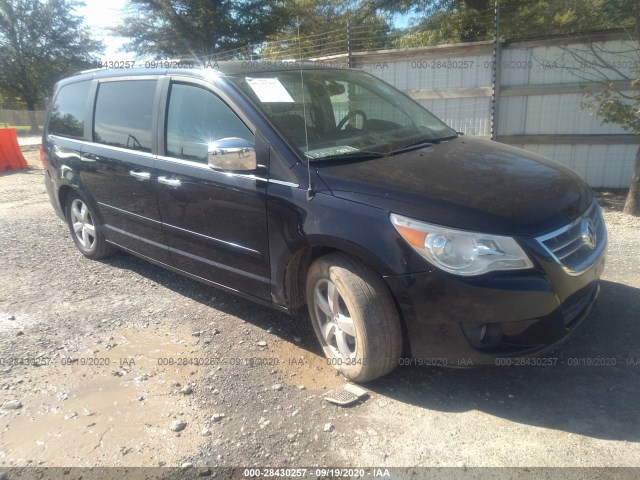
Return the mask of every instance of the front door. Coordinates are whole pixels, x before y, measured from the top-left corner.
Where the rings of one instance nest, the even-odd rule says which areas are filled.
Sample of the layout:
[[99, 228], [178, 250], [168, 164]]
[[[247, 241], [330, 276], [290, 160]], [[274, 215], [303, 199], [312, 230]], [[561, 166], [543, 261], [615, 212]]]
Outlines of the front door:
[[[159, 156], [156, 163], [157, 184], [156, 188], [160, 212], [173, 264], [177, 268], [220, 285], [264, 299], [270, 299], [270, 278], [266, 208], [266, 169], [262, 167], [262, 178], [258, 171], [238, 173], [210, 169], [207, 162], [208, 143], [224, 138], [239, 137], [255, 145], [255, 136], [223, 99], [204, 84], [173, 81], [169, 86], [164, 127], [163, 131], [164, 155]], [[258, 149], [258, 164], [268, 165], [268, 149]]]

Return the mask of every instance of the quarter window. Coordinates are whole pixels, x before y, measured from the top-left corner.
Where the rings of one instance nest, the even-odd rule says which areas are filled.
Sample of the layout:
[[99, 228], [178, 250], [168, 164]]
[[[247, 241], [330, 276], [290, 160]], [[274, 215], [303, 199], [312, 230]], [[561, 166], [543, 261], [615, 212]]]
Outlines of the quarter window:
[[210, 91], [192, 85], [174, 84], [171, 87], [167, 117], [166, 138], [166, 151], [168, 156], [205, 163], [207, 162], [208, 144], [213, 141], [231, 137], [243, 138], [253, 144], [254, 138], [250, 130], [222, 100]]
[[84, 119], [86, 102], [90, 87], [90, 81], [84, 81], [66, 85], [60, 88], [53, 105], [51, 111], [48, 130], [51, 134], [81, 139], [84, 135]]
[[147, 152], [151, 152], [151, 133], [152, 115], [156, 84], [156, 80], [125, 80], [127, 81], [104, 82], [100, 84], [97, 95], [93, 136], [94, 142], [125, 148]]

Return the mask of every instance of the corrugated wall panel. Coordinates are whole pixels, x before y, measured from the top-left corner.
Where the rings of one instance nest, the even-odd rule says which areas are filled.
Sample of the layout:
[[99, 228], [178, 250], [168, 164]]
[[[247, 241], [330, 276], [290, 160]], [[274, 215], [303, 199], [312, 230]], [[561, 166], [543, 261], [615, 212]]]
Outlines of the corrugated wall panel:
[[501, 85], [506, 86], [521, 86], [530, 84], [530, 74], [533, 67], [533, 62], [531, 58], [531, 49], [515, 49], [503, 49], [503, 56], [501, 68]]
[[492, 59], [491, 55], [471, 56], [453, 56], [438, 58], [421, 59], [418, 54], [414, 60], [399, 59], [395, 60], [391, 57], [383, 61], [364, 62], [360, 68], [392, 84], [401, 90], [420, 90], [485, 87], [491, 86], [491, 63]]
[[628, 188], [630, 182], [638, 146], [634, 145], [521, 145], [520, 147], [538, 154], [543, 155], [571, 168], [576, 171], [594, 188]]
[[467, 98], [463, 99], [450, 99], [422, 100], [418, 102], [450, 126], [458, 131], [464, 132], [465, 134], [485, 136], [490, 135], [490, 99], [486, 98]]
[[[501, 99], [501, 112], [506, 111], [507, 116], [516, 114], [520, 112], [510, 112], [516, 98], [526, 98], [526, 103], [517, 110], [524, 108], [525, 126], [523, 134], [533, 135], [538, 134], [621, 134], [626, 133], [621, 126], [613, 124], [602, 124], [602, 120], [596, 116], [588, 109], [581, 108], [580, 103], [583, 98], [583, 94], [564, 94], [534, 95], [526, 97], [506, 97]], [[507, 131], [501, 129], [500, 134], [516, 134]], [[513, 127], [504, 125], [508, 129]]]
[[[424, 49], [425, 53], [417, 52], [409, 58], [403, 51], [385, 53], [385, 60], [363, 61], [363, 69], [394, 85], [402, 91], [427, 91], [435, 89], [447, 91], [447, 96], [455, 97], [457, 89], [471, 89], [491, 86], [492, 55], [468, 55], [468, 46], [460, 45], [460, 55], [451, 54], [437, 57], [439, 49]], [[585, 94], [576, 92], [539, 94], [524, 96], [502, 96], [499, 100], [498, 135], [531, 135], [622, 134], [627, 133], [618, 125], [604, 125], [590, 110], [581, 108], [581, 102], [588, 99]], [[558, 84], [574, 84], [595, 78], [586, 66], [568, 52], [572, 50], [587, 59], [594, 57], [585, 44], [570, 44], [567, 48], [546, 45], [521, 47], [517, 45], [502, 48], [501, 85], [522, 87]], [[631, 178], [637, 145], [525, 145], [526, 149], [545, 155], [578, 171], [593, 187], [626, 188]], [[424, 106], [455, 129], [473, 135], [489, 136], [491, 128], [491, 98], [486, 96], [470, 97], [464, 98], [441, 98], [418, 101]], [[593, 44], [599, 55], [623, 72], [630, 75], [639, 64], [624, 51], [633, 51], [632, 45], [627, 41], [614, 40]], [[611, 75], [611, 81], [620, 79], [620, 75]]]
[[522, 135], [525, 133], [527, 102], [527, 97], [504, 97], [500, 100], [499, 109], [499, 120], [498, 131], [504, 135]]
[[[596, 54], [606, 63], [612, 62], [620, 72], [633, 77], [634, 68], [637, 68], [637, 60], [624, 52], [633, 52], [633, 47], [629, 42], [621, 41], [609, 41], [605, 42], [596, 42], [589, 46], [585, 44], [570, 44], [566, 46], [543, 46], [530, 48], [532, 65], [529, 83], [537, 84], [574, 83], [578, 81], [602, 81], [602, 76], [592, 69], [590, 62], [603, 63], [596, 58]], [[607, 74], [609, 80], [619, 80], [625, 78], [611, 70]]]

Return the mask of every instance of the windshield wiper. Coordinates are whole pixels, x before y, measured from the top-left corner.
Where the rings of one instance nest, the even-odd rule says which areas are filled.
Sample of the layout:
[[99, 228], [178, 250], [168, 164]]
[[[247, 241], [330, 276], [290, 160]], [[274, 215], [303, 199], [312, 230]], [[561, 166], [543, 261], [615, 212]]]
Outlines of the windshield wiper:
[[457, 133], [454, 135], [437, 138], [422, 138], [409, 143], [397, 149], [391, 151], [386, 155], [393, 155], [414, 149], [420, 147], [428, 147], [433, 146], [442, 141], [458, 138], [459, 135]]
[[455, 134], [443, 137], [439, 137], [434, 139], [431, 139], [431, 142], [436, 143], [438, 143], [442, 141], [450, 140], [458, 138], [464, 134], [456, 132]]
[[410, 143], [403, 146], [388, 153], [387, 155], [393, 155], [414, 149], [420, 147], [427, 147], [435, 145], [434, 141], [430, 139], [422, 139]]

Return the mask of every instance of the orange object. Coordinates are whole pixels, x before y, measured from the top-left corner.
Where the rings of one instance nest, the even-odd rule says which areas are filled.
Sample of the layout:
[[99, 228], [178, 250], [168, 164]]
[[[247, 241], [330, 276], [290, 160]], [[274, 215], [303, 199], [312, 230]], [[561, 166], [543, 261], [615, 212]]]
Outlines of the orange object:
[[416, 230], [402, 226], [396, 225], [396, 228], [398, 231], [408, 243], [415, 247], [422, 249], [425, 247], [425, 241], [428, 234], [429, 233]]
[[14, 128], [4, 128], [0, 130], [0, 171], [11, 169], [24, 169], [29, 168], [18, 144], [16, 129]]

